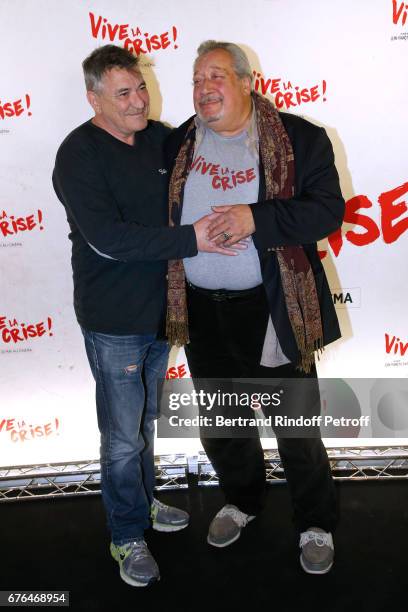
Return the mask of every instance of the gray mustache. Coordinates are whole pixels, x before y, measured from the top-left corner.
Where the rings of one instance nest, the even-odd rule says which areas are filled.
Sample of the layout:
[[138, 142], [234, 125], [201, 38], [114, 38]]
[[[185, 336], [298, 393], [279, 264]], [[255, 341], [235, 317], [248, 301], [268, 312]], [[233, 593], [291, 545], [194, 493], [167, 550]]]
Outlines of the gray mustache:
[[202, 96], [204, 97], [200, 98], [200, 104], [204, 104], [210, 102], [222, 101], [222, 97], [218, 96], [210, 95], [206, 96]]

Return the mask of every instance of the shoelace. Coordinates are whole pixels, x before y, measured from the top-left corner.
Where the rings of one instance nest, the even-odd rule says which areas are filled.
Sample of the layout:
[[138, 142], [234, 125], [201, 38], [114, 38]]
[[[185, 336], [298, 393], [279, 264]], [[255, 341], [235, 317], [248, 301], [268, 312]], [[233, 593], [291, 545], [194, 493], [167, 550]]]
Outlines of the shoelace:
[[247, 524], [249, 516], [241, 511], [237, 508], [230, 506], [225, 506], [217, 513], [217, 517], [230, 516], [233, 520], [239, 527], [243, 527]]
[[333, 549], [333, 542], [332, 537], [330, 533], [310, 531], [305, 531], [301, 535], [299, 546], [301, 548], [309, 542], [314, 541], [316, 545], [320, 547], [327, 546]]
[[167, 510], [168, 506], [155, 498], [154, 498], [152, 503], [152, 507], [155, 507], [162, 510]]
[[124, 560], [129, 557], [133, 560], [137, 560], [149, 555], [149, 551], [148, 551], [146, 542], [142, 539], [143, 540], [138, 540], [128, 543], [121, 548], [120, 553], [125, 555]]

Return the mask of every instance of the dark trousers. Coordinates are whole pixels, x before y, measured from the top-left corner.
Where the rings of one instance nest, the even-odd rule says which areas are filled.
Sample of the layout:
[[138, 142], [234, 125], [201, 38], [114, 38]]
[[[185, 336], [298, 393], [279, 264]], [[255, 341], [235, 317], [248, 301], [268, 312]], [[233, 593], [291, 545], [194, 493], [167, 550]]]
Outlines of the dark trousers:
[[[191, 374], [195, 378], [311, 378], [317, 382], [315, 366], [310, 374], [302, 373], [291, 364], [270, 368], [259, 365], [269, 314], [263, 286], [246, 296], [216, 301], [210, 296], [188, 286], [187, 290], [190, 342], [186, 347], [186, 354]], [[337, 502], [328, 457], [320, 436], [307, 438], [281, 437], [277, 433], [277, 444], [293, 504], [295, 526], [300, 533], [311, 527], [320, 527], [326, 531], [333, 531], [337, 518]], [[265, 486], [265, 470], [263, 452], [259, 437], [237, 438], [202, 438], [201, 442], [216, 472], [227, 503], [235, 505], [245, 513], [255, 515], [262, 509]], [[316, 414], [316, 407], [311, 406], [305, 401], [304, 412], [306, 417]], [[290, 416], [290, 406], [286, 406], [287, 416]]]

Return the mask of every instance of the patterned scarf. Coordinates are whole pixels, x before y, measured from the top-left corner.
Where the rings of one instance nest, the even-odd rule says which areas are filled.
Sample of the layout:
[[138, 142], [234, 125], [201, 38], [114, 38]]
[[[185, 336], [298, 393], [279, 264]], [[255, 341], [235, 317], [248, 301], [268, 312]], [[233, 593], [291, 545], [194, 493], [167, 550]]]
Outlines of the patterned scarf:
[[[308, 373], [314, 363], [314, 351], [323, 349], [323, 337], [320, 310], [314, 277], [310, 264], [302, 246], [279, 246], [274, 249], [279, 267], [282, 286], [289, 318], [301, 358], [297, 368]], [[278, 113], [271, 103], [257, 93], [253, 93], [259, 141], [259, 152], [264, 170], [266, 193], [266, 199], [280, 198], [285, 199], [293, 197], [295, 180], [294, 167], [294, 156], [291, 144]], [[167, 333], [170, 344], [180, 346], [188, 343], [188, 320], [186, 298], [184, 266], [182, 260], [170, 260], [168, 271], [168, 292]], [[184, 189], [194, 155], [195, 131], [195, 123], [194, 118], [188, 126], [185, 138], [176, 159], [169, 186], [169, 225], [174, 226], [180, 224]]]

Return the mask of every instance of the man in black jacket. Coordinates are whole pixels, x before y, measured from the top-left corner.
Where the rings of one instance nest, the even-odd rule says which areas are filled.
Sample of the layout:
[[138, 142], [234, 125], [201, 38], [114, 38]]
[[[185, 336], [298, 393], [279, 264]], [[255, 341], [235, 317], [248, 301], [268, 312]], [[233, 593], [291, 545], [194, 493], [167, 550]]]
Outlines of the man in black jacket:
[[[252, 72], [245, 54], [235, 44], [207, 41], [199, 47], [193, 75], [195, 115], [170, 135], [166, 144], [168, 162], [173, 168], [170, 183], [171, 224], [190, 223], [214, 210], [218, 216], [210, 225], [208, 237], [220, 245], [229, 246], [242, 239], [249, 239], [249, 248], [233, 260], [210, 258], [204, 253], [184, 261], [187, 296], [188, 323], [183, 301], [182, 265], [174, 260], [169, 265], [168, 335], [172, 342], [182, 344], [189, 338], [186, 351], [191, 374], [196, 378], [244, 378], [295, 379], [283, 407], [285, 417], [300, 415], [318, 422], [320, 408], [314, 353], [339, 337], [340, 333], [327, 282], [315, 243], [341, 226], [344, 210], [331, 144], [324, 130], [296, 116], [281, 114], [264, 98], [251, 91]], [[334, 554], [332, 534], [337, 518], [335, 493], [327, 455], [318, 428], [313, 428], [312, 437], [296, 437], [296, 431], [287, 432], [275, 428], [279, 450], [293, 502], [295, 524], [300, 536], [301, 564], [305, 571], [319, 574], [331, 570]], [[227, 503], [211, 522], [207, 542], [218, 547], [228, 546], [239, 537], [242, 529], [261, 510], [265, 476], [262, 448], [258, 436], [225, 438], [209, 435], [207, 430], [201, 441], [217, 473]]]
[[198, 249], [222, 255], [235, 254], [228, 247], [219, 247], [207, 239], [205, 233], [211, 218], [178, 228], [169, 228], [166, 199], [167, 180], [162, 151], [163, 141], [171, 130], [160, 123], [148, 120], [149, 96], [135, 57], [127, 51], [113, 45], [106, 45], [95, 50], [83, 63], [88, 100], [96, 115], [69, 134], [58, 150], [53, 177], [54, 188], [66, 211], [71, 232], [75, 311], [84, 336], [87, 354], [95, 381], [98, 423], [101, 435], [101, 490], [112, 540], [111, 553], [118, 562], [122, 579], [133, 586], [144, 586], [159, 578], [159, 570], [144, 541], [144, 531], [151, 525], [158, 531], [175, 531], [188, 526], [187, 512], [164, 505], [152, 497], [155, 480], [153, 447], [154, 421], [157, 416], [157, 381], [165, 377], [168, 355], [168, 344], [164, 336], [167, 260], [172, 257], [195, 257]]

